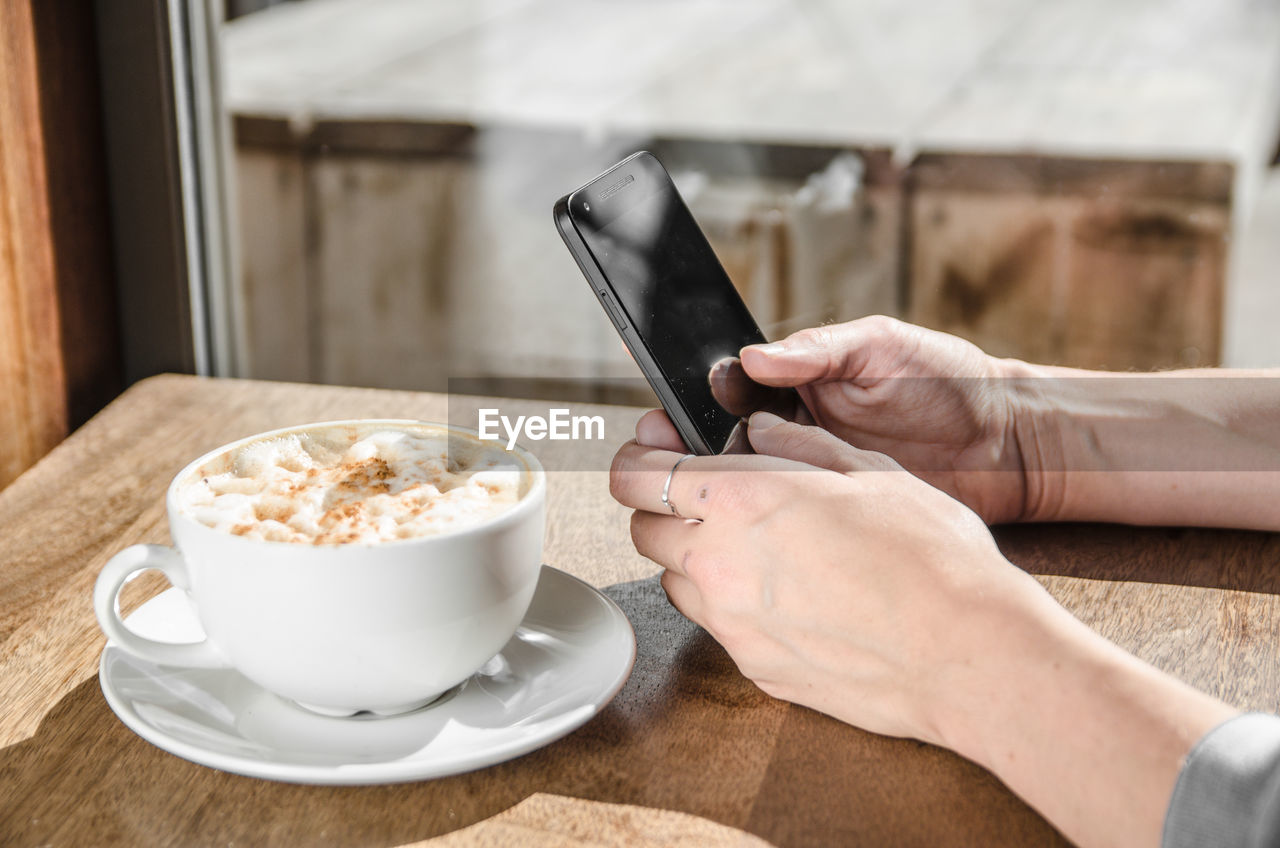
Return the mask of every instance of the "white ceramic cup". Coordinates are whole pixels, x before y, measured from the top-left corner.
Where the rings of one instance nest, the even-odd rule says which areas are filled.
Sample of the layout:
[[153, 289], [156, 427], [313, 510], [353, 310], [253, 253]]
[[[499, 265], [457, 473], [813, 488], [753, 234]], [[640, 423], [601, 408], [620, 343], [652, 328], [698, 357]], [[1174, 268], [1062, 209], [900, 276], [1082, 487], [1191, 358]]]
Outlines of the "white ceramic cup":
[[[94, 589], [95, 612], [104, 633], [125, 651], [155, 663], [191, 667], [231, 667], [265, 689], [323, 714], [348, 715], [363, 711], [393, 715], [425, 704], [473, 674], [512, 637], [528, 608], [539, 575], [545, 524], [545, 473], [535, 457], [518, 446], [512, 453], [529, 471], [520, 501], [504, 512], [478, 525], [437, 535], [375, 543], [313, 545], [252, 539], [204, 525], [179, 510], [177, 493], [198, 468], [249, 443], [293, 433], [343, 427], [378, 429], [436, 427], [473, 440], [478, 434], [464, 428], [403, 420], [354, 420], [292, 427], [252, 436], [211, 451], [182, 469], [168, 488], [166, 506], [174, 547], [137, 544], [118, 553], [104, 566]], [[134, 573], [156, 568], [191, 598], [207, 638], [191, 645], [159, 642], [132, 633], [120, 618], [118, 592]]]

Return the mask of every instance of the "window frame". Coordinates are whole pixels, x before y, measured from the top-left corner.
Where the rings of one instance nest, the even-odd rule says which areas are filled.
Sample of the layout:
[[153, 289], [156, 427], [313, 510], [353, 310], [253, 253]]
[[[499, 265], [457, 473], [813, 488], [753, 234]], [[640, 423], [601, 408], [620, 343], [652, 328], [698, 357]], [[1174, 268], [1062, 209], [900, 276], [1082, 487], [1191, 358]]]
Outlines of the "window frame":
[[233, 286], [236, 253], [229, 212], [233, 207], [230, 161], [231, 133], [229, 121], [220, 108], [217, 28], [223, 17], [223, 0], [151, 0], [145, 3], [119, 3], [112, 0], [94, 0], [119, 318], [126, 385], [162, 371], [192, 373], [204, 376], [235, 376], [244, 370], [242, 345], [237, 344], [236, 305]]

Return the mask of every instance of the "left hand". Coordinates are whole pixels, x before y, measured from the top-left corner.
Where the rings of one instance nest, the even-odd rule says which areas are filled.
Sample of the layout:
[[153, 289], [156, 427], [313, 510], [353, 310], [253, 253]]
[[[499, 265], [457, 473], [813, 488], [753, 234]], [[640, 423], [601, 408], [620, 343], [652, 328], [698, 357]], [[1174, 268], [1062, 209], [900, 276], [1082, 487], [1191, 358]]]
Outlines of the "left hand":
[[671, 479], [670, 499], [683, 517], [674, 516], [659, 500], [669, 471], [685, 451], [668, 420], [653, 412], [638, 425], [637, 436], [658, 446], [630, 442], [618, 452], [610, 475], [613, 497], [635, 510], [630, 528], [637, 550], [667, 569], [661, 583], [675, 607], [718, 639], [746, 676], [769, 694], [816, 709], [875, 732], [947, 744], [949, 719], [981, 703], [998, 681], [979, 672], [983, 657], [995, 656], [1011, 617], [1068, 616], [1034, 580], [1003, 558], [981, 518], [957, 500], [913, 476], [884, 455], [857, 449], [823, 430], [757, 412], [748, 433], [757, 455], [695, 457], [682, 463]]

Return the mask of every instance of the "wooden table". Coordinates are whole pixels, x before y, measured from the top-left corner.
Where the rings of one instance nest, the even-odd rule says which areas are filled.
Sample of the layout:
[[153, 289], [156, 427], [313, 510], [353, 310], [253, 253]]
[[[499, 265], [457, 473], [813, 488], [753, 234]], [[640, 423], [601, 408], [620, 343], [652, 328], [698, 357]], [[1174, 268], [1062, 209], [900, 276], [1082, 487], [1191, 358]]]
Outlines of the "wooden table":
[[[107, 708], [95, 675], [104, 643], [90, 605], [90, 589], [103, 562], [130, 542], [167, 542], [163, 492], [172, 475], [189, 459], [226, 441], [278, 426], [349, 417], [408, 417], [465, 422], [480, 399], [416, 393], [163, 376], [138, 383], [0, 495], [0, 845], [407, 845], [445, 834], [443, 845], [749, 845], [764, 840], [777, 845], [1055, 845], [1062, 837], [985, 771], [945, 751], [921, 743], [875, 736], [764, 695], [743, 678], [715, 642], [671, 610], [627, 536], [627, 512], [608, 498], [604, 468], [616, 443], [628, 437], [639, 409], [575, 406], [574, 414], [603, 414], [607, 421], [605, 442], [533, 444], [551, 472], [546, 562], [606, 588], [625, 608], [638, 634], [638, 657], [631, 680], [603, 712], [569, 737], [511, 762], [451, 778], [392, 786], [345, 788], [287, 785], [222, 773], [166, 754], [128, 731]], [[1084, 621], [1143, 658], [1241, 707], [1279, 711], [1280, 535], [1237, 532], [1066, 525], [1014, 527], [997, 533], [1002, 548]], [[132, 584], [125, 611], [164, 585], [144, 578]], [[501, 401], [504, 411], [546, 410], [547, 404]]]

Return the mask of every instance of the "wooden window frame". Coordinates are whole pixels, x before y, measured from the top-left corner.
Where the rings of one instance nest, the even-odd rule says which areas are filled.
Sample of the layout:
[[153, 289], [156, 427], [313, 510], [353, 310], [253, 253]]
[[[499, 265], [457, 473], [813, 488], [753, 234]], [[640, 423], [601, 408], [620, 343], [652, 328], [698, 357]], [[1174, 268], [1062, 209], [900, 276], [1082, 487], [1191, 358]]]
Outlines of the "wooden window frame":
[[163, 371], [209, 374], [234, 374], [235, 362], [228, 279], [234, 247], [226, 236], [228, 129], [217, 105], [214, 23], [221, 19], [221, 3], [196, 0], [150, 0], [140, 3], [17, 0], [0, 4], [0, 434], [0, 488], [7, 484], [129, 384]]

